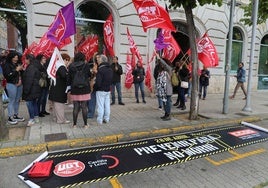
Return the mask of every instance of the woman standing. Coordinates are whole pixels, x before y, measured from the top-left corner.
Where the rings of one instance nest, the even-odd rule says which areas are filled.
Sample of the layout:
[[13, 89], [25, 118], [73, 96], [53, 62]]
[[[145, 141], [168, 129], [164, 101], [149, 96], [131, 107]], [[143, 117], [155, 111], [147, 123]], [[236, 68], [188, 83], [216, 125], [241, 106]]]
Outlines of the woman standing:
[[179, 101], [180, 105], [178, 107], [179, 109], [184, 110], [186, 109], [185, 103], [186, 99], [185, 100], [185, 95], [187, 92], [188, 88], [185, 88], [181, 86], [181, 82], [183, 81], [185, 82], [189, 82], [189, 71], [185, 62], [182, 63], [184, 64], [182, 64], [180, 69], [178, 73], [179, 77], [179, 85], [178, 89], [179, 97]]
[[172, 69], [164, 60], [160, 58], [158, 54], [157, 53], [157, 57], [160, 61], [159, 71], [156, 84], [157, 86], [158, 94], [162, 101], [165, 113], [163, 117], [160, 118], [164, 121], [172, 120], [171, 119], [170, 115], [171, 111], [171, 97], [173, 92], [171, 91], [173, 90], [171, 81]]
[[27, 53], [26, 58], [26, 65], [27, 67], [24, 72], [22, 82], [23, 80], [23, 90], [22, 99], [26, 101], [27, 106], [30, 119], [29, 120], [27, 126], [30, 126], [34, 124], [39, 122], [38, 115], [39, 117], [37, 102], [41, 94], [41, 87], [39, 86], [40, 72], [35, 64], [35, 59], [33, 55]]
[[[79, 52], [74, 56], [74, 61], [69, 67], [68, 86], [71, 86], [71, 99], [73, 102], [74, 107], [73, 110], [73, 128], [77, 128], [77, 119], [80, 109], [82, 109], [82, 115], [84, 123], [84, 128], [88, 128], [87, 121], [87, 112], [88, 114], [87, 103], [89, 99], [90, 101], [90, 83], [89, 85], [91, 73], [90, 70], [90, 66], [87, 62], [86, 64], [86, 59], [84, 54], [80, 52]], [[84, 87], [78, 87], [74, 82], [74, 78], [77, 71], [82, 71], [80, 77], [89, 83]]]
[[22, 94], [22, 89], [23, 89], [21, 76], [22, 78], [23, 67], [19, 62], [18, 64], [19, 58], [19, 57], [18, 53], [14, 52], [10, 52], [7, 56], [6, 62], [3, 67], [4, 77], [6, 78], [7, 82], [6, 88], [9, 99], [8, 108], [8, 123], [13, 124], [13, 125], [18, 123], [24, 121], [24, 118], [18, 116], [19, 108], [19, 104]]
[[60, 66], [55, 68], [57, 68], [56, 75], [56, 83], [53, 83], [50, 87], [49, 96], [49, 100], [52, 101], [53, 109], [53, 114], [56, 118], [56, 123], [61, 124], [67, 124], [71, 122], [65, 118], [65, 104], [67, 100], [67, 95], [66, 91], [67, 85], [67, 80], [68, 72], [66, 67], [67, 67], [70, 60], [70, 56], [69, 55], [64, 53], [65, 54], [61, 54], [64, 64], [58, 65]]

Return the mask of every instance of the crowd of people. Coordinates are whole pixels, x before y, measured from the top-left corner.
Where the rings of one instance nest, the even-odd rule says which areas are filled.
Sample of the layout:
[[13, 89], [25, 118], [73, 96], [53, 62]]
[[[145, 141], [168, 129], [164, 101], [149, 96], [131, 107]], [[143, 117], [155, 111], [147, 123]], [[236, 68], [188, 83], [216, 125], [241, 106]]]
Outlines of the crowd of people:
[[[95, 53], [92, 59], [88, 62], [85, 55], [80, 52], [76, 53], [73, 59], [66, 53], [61, 54], [63, 61], [56, 65], [56, 75], [55, 81], [48, 76], [47, 71], [50, 59], [41, 54], [35, 56], [31, 54], [27, 54], [23, 63], [21, 55], [15, 51], [11, 51], [7, 53], [3, 51], [0, 57], [1, 65], [0, 70], [7, 83], [4, 89], [8, 96], [8, 101], [7, 111], [8, 117], [7, 122], [13, 125], [26, 120], [18, 114], [21, 100], [25, 101], [28, 111], [29, 116], [27, 126], [31, 126], [39, 122], [39, 118], [47, 116], [52, 112], [53, 120], [58, 124], [70, 124], [71, 120], [67, 119], [65, 115], [65, 105], [72, 103], [73, 111], [72, 127], [77, 128], [77, 120], [79, 112], [82, 111], [83, 123], [83, 128], [88, 128], [88, 119], [95, 118], [95, 108], [97, 113], [96, 121], [98, 125], [105, 123], [109, 123], [110, 119], [110, 105], [115, 104], [115, 88], [118, 95], [118, 104], [123, 105], [121, 89], [121, 76], [123, 73], [122, 67], [118, 62], [118, 57], [113, 57], [113, 62], [110, 64], [107, 57], [102, 54]], [[84, 85], [77, 84], [77, 80], [85, 82]], [[51, 111], [47, 111], [47, 103], [51, 107]], [[111, 94], [112, 102], [110, 102], [110, 96]]]

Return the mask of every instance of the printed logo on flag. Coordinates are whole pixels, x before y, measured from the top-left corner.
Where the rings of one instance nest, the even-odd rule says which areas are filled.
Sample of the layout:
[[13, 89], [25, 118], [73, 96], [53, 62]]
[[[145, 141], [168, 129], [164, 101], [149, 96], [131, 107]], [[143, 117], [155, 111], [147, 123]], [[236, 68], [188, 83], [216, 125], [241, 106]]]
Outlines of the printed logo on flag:
[[80, 162], [82, 161], [74, 160], [66, 160], [68, 161], [64, 161], [56, 165], [54, 170], [54, 174], [61, 177], [70, 177], [75, 176], [79, 174], [84, 171], [85, 167], [84, 163]]

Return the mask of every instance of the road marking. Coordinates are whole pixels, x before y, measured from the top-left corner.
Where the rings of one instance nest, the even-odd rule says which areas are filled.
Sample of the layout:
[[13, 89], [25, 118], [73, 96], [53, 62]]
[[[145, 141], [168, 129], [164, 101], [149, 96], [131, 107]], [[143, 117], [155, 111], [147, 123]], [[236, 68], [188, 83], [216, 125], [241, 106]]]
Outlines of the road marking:
[[119, 182], [117, 178], [113, 178], [109, 180], [113, 188], [123, 188], [123, 187]]
[[217, 161], [213, 160], [208, 157], [205, 157], [205, 159], [211, 163], [216, 166], [222, 165], [227, 163], [241, 159], [254, 155], [256, 155], [262, 153], [266, 151], [265, 149], [260, 149], [256, 150], [253, 151], [249, 152], [248, 152], [241, 154], [238, 153], [233, 150], [230, 150], [229, 153], [233, 155], [233, 157], [227, 158], [223, 160]]

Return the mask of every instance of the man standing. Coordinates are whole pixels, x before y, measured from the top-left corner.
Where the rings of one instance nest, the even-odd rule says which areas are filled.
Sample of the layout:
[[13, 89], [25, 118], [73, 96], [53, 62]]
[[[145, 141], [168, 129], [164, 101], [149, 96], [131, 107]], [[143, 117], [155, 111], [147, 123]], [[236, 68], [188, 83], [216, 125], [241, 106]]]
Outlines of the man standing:
[[237, 70], [237, 75], [235, 77], [237, 78], [237, 82], [236, 86], [234, 90], [234, 92], [232, 96], [230, 96], [230, 99], [234, 99], [237, 91], [240, 86], [245, 96], [243, 99], [244, 101], [247, 97], [246, 90], [245, 91], [244, 83], [246, 80], [246, 72], [244, 68], [244, 63], [240, 62], [242, 63], [239, 63], [239, 68]]
[[112, 82], [113, 75], [113, 71], [110, 65], [106, 56], [104, 55], [100, 55], [98, 59], [98, 62], [100, 62], [96, 76], [95, 88], [96, 90], [97, 110], [98, 115], [97, 118], [97, 124], [101, 125], [103, 123], [108, 123], [110, 119], [110, 89]]
[[116, 56], [113, 57], [113, 62], [111, 66], [111, 67], [113, 71], [113, 77], [112, 81], [111, 90], [112, 101], [111, 105], [114, 105], [115, 103], [115, 88], [116, 88], [118, 96], [118, 104], [121, 105], [125, 105], [122, 101], [121, 84], [121, 76], [123, 73], [122, 67], [118, 62], [118, 57]]

